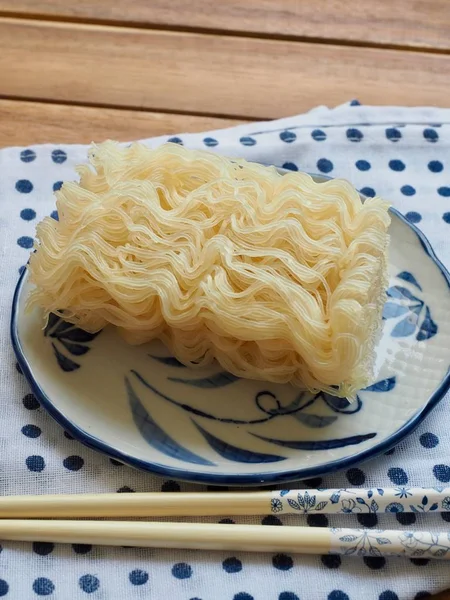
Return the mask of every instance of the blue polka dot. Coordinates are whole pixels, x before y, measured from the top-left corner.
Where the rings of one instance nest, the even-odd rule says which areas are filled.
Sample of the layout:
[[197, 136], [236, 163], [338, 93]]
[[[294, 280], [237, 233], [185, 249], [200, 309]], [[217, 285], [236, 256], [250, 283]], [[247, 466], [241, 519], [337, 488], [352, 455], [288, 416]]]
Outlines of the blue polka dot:
[[239, 139], [240, 143], [245, 146], [253, 146], [257, 143], [255, 139], [251, 137], [248, 136], [244, 136]]
[[357, 99], [353, 99], [352, 101], [351, 99], [350, 106], [360, 106], [361, 104]]
[[406, 485], [408, 482], [408, 477], [406, 473], [402, 468], [392, 467], [393, 468], [389, 468], [388, 473], [387, 473], [390, 480], [396, 485], [403, 486], [401, 485]]
[[42, 596], [46, 596], [52, 594], [55, 588], [54, 584], [50, 579], [42, 577], [38, 577], [40, 578], [35, 579], [33, 583], [33, 591], [38, 595]]
[[402, 186], [400, 190], [404, 196], [412, 196], [416, 194], [416, 192], [415, 188], [409, 185], [404, 185], [406, 186]]
[[438, 188], [438, 194], [444, 197], [450, 197], [450, 187], [445, 186], [441, 186], [443, 187]]
[[226, 559], [222, 562], [222, 566], [224, 570], [228, 573], [237, 573], [241, 571], [242, 569], [242, 562], [238, 559], [235, 557], [231, 557]]
[[27, 208], [22, 210], [21, 209], [20, 216], [21, 218], [26, 221], [30, 221], [34, 219], [36, 217], [36, 213], [33, 209], [29, 208]]
[[64, 431], [63, 435], [69, 440], [74, 440], [73, 436], [66, 431]]
[[87, 574], [80, 577], [79, 581], [79, 585], [82, 590], [87, 593], [93, 593], [99, 589], [100, 585], [99, 579], [95, 575]]
[[335, 555], [329, 554], [331, 555], [322, 555], [321, 557], [321, 561], [324, 566], [330, 569], [336, 569], [340, 567], [341, 565], [341, 558], [339, 555]]
[[269, 515], [265, 517], [264, 517], [261, 522], [262, 525], [273, 526], [282, 526], [283, 524], [279, 518], [274, 515]]
[[72, 544], [72, 548], [75, 553], [78, 554], [83, 555], [89, 553], [92, 549], [92, 545], [90, 544]]
[[28, 236], [22, 236], [17, 240], [17, 244], [21, 247], [25, 249], [31, 249], [33, 246], [34, 242], [33, 238], [32, 238]]
[[170, 137], [167, 141], [171, 143], [175, 143], [178, 144], [183, 145], [183, 141], [178, 137]]
[[1, 579], [0, 580], [0, 596], [6, 596], [9, 590], [9, 586], [7, 582], [5, 580]]
[[55, 192], [60, 190], [63, 184], [63, 181], [56, 181], [53, 185], [53, 191]]
[[319, 129], [314, 129], [311, 134], [312, 138], [316, 141], [325, 141], [327, 138], [327, 136], [325, 132]]
[[410, 560], [412, 564], [416, 565], [417, 566], [426, 566], [429, 562], [430, 559], [420, 558], [411, 558]]
[[286, 143], [290, 143], [294, 142], [297, 138], [296, 134], [294, 132], [290, 131], [284, 131], [279, 134], [280, 139]]
[[379, 600], [399, 600], [398, 595], [394, 592], [390, 590], [386, 590], [381, 593], [379, 597]]
[[429, 592], [425, 591], [420, 591], [414, 596], [414, 600], [423, 600], [424, 598], [428, 598], [432, 596], [433, 595]]
[[442, 172], [443, 168], [443, 163], [437, 160], [433, 160], [428, 163], [428, 168], [431, 172], [436, 173]]
[[19, 275], [23, 275], [21, 274], [25, 271], [26, 267], [27, 266], [23, 265], [21, 267], [20, 266], [18, 270], [19, 274]]
[[357, 519], [358, 521], [363, 527], [368, 528], [372, 528], [377, 526], [378, 522], [378, 518], [376, 514], [370, 513], [360, 513], [362, 514], [357, 514]]
[[387, 139], [393, 142], [397, 142], [398, 141], [402, 138], [402, 134], [400, 130], [396, 128], [387, 128], [385, 132], [386, 134]]
[[349, 597], [346, 593], [341, 590], [334, 590], [328, 594], [328, 600], [349, 600]]
[[307, 517], [307, 522], [308, 526], [315, 527], [327, 527], [329, 523], [328, 520], [327, 516], [323, 514], [309, 514]]
[[18, 180], [15, 185], [16, 190], [21, 193], [30, 193], [33, 189], [33, 185], [29, 180], [23, 179], [22, 180]]
[[72, 471], [76, 471], [80, 470], [83, 466], [84, 465], [84, 461], [82, 457], [75, 455], [73, 455], [68, 457], [63, 460], [63, 464], [65, 468]]
[[282, 168], [293, 171], [297, 171], [299, 170], [296, 164], [295, 164], [291, 162], [287, 162], [282, 165]]
[[50, 215], [54, 220], [59, 221], [59, 217], [58, 212], [57, 210], [54, 210]]
[[28, 457], [27, 457], [25, 462], [28, 469], [33, 472], [41, 472], [44, 470], [45, 466], [45, 462], [43, 456], [33, 455]]
[[352, 142], [359, 142], [364, 138], [363, 133], [359, 130], [355, 128], [348, 128], [346, 132], [347, 139]]
[[361, 469], [357, 468], [351, 468], [346, 472], [346, 476], [348, 480], [351, 485], [360, 486], [364, 484], [366, 480], [366, 477], [364, 473]]
[[20, 365], [16, 362], [15, 366], [17, 371], [18, 371], [19, 374], [23, 375], [22, 369], [21, 369]]
[[417, 212], [413, 211], [410, 211], [405, 214], [406, 219], [412, 223], [418, 223], [422, 220], [422, 216]]
[[275, 568], [279, 570], [285, 571], [290, 570], [293, 566], [293, 559], [289, 556], [285, 554], [276, 554], [272, 559], [272, 563]]
[[40, 405], [34, 394], [30, 393], [28, 393], [23, 397], [22, 402], [25, 408], [29, 410], [34, 410], [39, 409]]
[[54, 549], [54, 544], [50, 542], [34, 542], [33, 545], [33, 551], [37, 554], [43, 556], [45, 556], [51, 553]]
[[229, 518], [224, 518], [219, 521], [219, 524], [235, 524], [235, 521]]
[[381, 569], [385, 566], [386, 562], [386, 558], [382, 557], [365, 556], [363, 559], [364, 564], [369, 568], [373, 570], [377, 570]]
[[413, 525], [416, 521], [416, 515], [413, 513], [396, 513], [396, 519], [401, 525], [405, 526], [409, 526]]
[[209, 147], [213, 147], [217, 146], [219, 142], [214, 138], [210, 137], [206, 137], [203, 141], [205, 145]]
[[390, 160], [389, 162], [389, 166], [391, 170], [399, 172], [404, 170], [405, 168], [405, 164], [400, 160], [396, 159], [394, 160]]
[[424, 138], [429, 142], [434, 143], [438, 141], [439, 137], [438, 133], [433, 129], [429, 128], [425, 128], [427, 129], [424, 129], [423, 134]]
[[110, 462], [113, 466], [118, 467], [124, 466], [125, 465], [121, 462], [115, 459], [109, 458]]
[[149, 576], [147, 572], [139, 569], [137, 569], [130, 572], [129, 576], [129, 580], [131, 584], [139, 586], [144, 584], [148, 582]]
[[322, 158], [317, 161], [317, 167], [320, 172], [327, 173], [331, 172], [333, 169], [333, 163], [329, 160], [325, 158]]
[[186, 579], [191, 577], [193, 572], [191, 567], [189, 564], [182, 562], [183, 563], [178, 563], [173, 566], [172, 569], [172, 574], [175, 578], [180, 579]]
[[442, 512], [441, 515], [442, 519], [446, 522], [450, 522], [450, 512]]
[[436, 447], [439, 443], [439, 438], [435, 434], [428, 432], [423, 434], [422, 434], [419, 439], [421, 445], [425, 448], [432, 448]]
[[60, 164], [64, 163], [67, 159], [67, 155], [63, 150], [58, 149], [54, 150], [53, 150], [51, 155], [52, 157], [53, 162], [57, 164]]
[[23, 162], [28, 163], [34, 161], [36, 158], [36, 154], [33, 150], [29, 149], [26, 149], [20, 152], [20, 160]]
[[131, 488], [128, 486], [123, 486], [117, 490], [117, 493], [135, 493], [135, 490]]
[[434, 476], [440, 481], [446, 483], [450, 481], [450, 466], [442, 464], [441, 464], [433, 466], [433, 470]]
[[374, 189], [370, 187], [365, 187], [360, 190], [360, 191], [364, 196], [371, 197], [375, 197], [376, 195], [376, 193]]
[[371, 164], [368, 161], [364, 160], [357, 160], [355, 164], [356, 168], [361, 171], [366, 171], [370, 169], [371, 168]]
[[233, 600], [254, 600], [254, 597], [251, 595], [245, 592], [239, 592], [233, 596]]
[[176, 482], [172, 480], [168, 480], [163, 483], [161, 487], [161, 491], [164, 492], [179, 492], [181, 488], [180, 489], [180, 485]]
[[447, 212], [443, 213], [442, 217], [445, 222], [450, 224], [450, 212]]
[[21, 430], [23, 434], [27, 437], [32, 438], [36, 438], [40, 436], [42, 432], [40, 428], [35, 425], [29, 424], [24, 426], [23, 426]]
[[310, 478], [303, 480], [303, 482], [307, 489], [316, 489], [324, 486], [322, 486], [323, 479], [320, 477], [312, 477], [314, 478]]

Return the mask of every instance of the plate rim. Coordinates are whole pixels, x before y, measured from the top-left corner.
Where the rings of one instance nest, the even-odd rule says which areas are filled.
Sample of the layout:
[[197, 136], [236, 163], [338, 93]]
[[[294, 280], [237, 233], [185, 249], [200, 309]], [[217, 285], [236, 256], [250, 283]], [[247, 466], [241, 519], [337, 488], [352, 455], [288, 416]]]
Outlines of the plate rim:
[[[131, 467], [158, 475], [192, 483], [228, 486], [257, 486], [275, 484], [317, 477], [350, 467], [376, 457], [395, 446], [418, 426], [441, 400], [450, 387], [450, 369], [428, 400], [415, 415], [384, 440], [371, 447], [346, 457], [326, 462], [321, 465], [257, 474], [234, 474], [193, 471], [188, 468], [168, 466], [157, 462], [140, 459], [116, 448], [84, 430], [69, 419], [55, 406], [36, 380], [23, 350], [18, 331], [19, 296], [28, 272], [26, 267], [20, 276], [14, 292], [10, 325], [10, 333], [13, 349], [18, 363], [33, 392], [43, 407], [57, 423], [75, 439], [90, 448]], [[424, 233], [395, 208], [388, 209], [415, 233], [424, 252], [434, 263], [446, 281], [450, 290], [450, 273], [434, 252], [431, 244]], [[322, 175], [313, 175], [324, 180], [333, 179]]]

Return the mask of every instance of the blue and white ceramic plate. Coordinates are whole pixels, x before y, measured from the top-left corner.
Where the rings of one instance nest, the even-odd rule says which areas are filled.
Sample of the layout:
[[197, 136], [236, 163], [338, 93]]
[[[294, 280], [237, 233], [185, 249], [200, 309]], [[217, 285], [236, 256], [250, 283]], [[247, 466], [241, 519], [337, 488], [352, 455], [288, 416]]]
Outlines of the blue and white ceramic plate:
[[56, 318], [43, 331], [40, 311], [25, 313], [24, 306], [30, 287], [25, 270], [18, 284], [13, 303], [11, 330], [13, 343], [19, 364], [43, 406], [66, 430], [83, 443], [131, 466], [184, 480], [227, 485], [247, 485], [279, 482], [315, 476], [373, 457], [395, 445], [417, 425], [444, 395], [450, 385], [449, 365], [450, 343], [450, 275], [437, 259], [423, 234], [392, 209], [388, 299], [384, 309], [384, 331], [377, 350], [376, 375], [373, 385], [360, 391], [354, 404], [322, 393], [315, 395], [299, 391], [289, 385], [279, 385], [238, 379], [217, 367], [200, 372], [183, 367], [158, 343], [136, 347], [128, 346], [111, 327], [93, 336]]

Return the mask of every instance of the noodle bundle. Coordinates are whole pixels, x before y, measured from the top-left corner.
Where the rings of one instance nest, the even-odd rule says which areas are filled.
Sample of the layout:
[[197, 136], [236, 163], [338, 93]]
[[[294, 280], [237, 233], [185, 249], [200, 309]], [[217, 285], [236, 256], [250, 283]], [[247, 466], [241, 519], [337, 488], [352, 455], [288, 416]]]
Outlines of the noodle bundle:
[[37, 242], [28, 267], [33, 287], [28, 305], [42, 307], [47, 316], [52, 312], [92, 333], [112, 323], [129, 343], [139, 344], [160, 338], [179, 361], [197, 369], [217, 360], [224, 369], [240, 377], [292, 384], [306, 389], [350, 397], [371, 381], [374, 346], [380, 327], [386, 277], [387, 229], [390, 221], [387, 204], [379, 198], [368, 198], [363, 204], [357, 191], [344, 179], [317, 183], [308, 175], [294, 171], [282, 176], [273, 168], [168, 144], [153, 150], [137, 143], [125, 148], [111, 141], [90, 148], [90, 165], [79, 166], [80, 183], [66, 182], [56, 194], [59, 221], [47, 217], [37, 226]]

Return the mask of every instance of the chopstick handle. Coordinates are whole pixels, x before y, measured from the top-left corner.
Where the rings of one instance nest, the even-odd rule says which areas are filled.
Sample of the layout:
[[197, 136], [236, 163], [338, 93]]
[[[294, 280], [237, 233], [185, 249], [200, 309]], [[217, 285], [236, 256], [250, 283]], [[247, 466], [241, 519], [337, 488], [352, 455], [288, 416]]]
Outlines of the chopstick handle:
[[241, 525], [153, 522], [101, 521], [77, 521], [1, 520], [0, 525], [0, 540], [27, 541], [37, 540], [58, 543], [73, 543], [115, 546], [129, 546], [192, 549], [272, 552], [292, 552], [307, 554], [321, 554], [332, 553], [353, 556], [365, 556], [398, 555], [412, 557], [450, 559], [450, 541], [447, 533], [384, 531], [345, 528], [339, 529], [288, 526], [280, 527], [270, 527], [258, 525]]
[[0, 518], [65, 518], [88, 517], [145, 517], [168, 516], [197, 516], [287, 514], [334, 514], [400, 512], [432, 512], [450, 511], [450, 488], [400, 488], [291, 490], [251, 492], [125, 493], [23, 496], [0, 496]]

